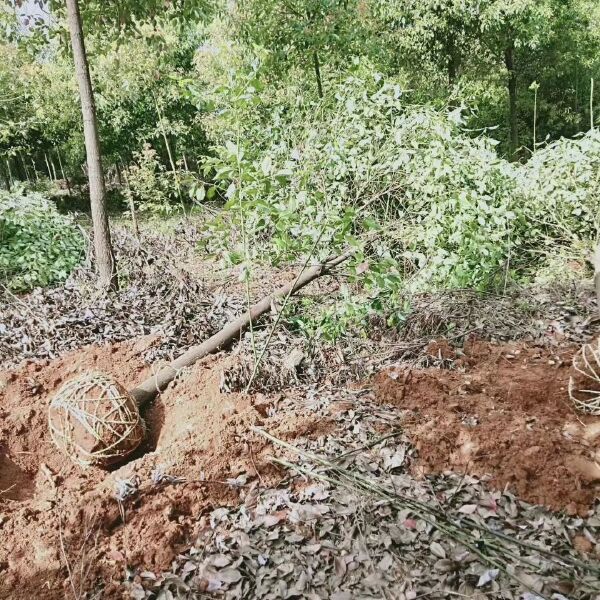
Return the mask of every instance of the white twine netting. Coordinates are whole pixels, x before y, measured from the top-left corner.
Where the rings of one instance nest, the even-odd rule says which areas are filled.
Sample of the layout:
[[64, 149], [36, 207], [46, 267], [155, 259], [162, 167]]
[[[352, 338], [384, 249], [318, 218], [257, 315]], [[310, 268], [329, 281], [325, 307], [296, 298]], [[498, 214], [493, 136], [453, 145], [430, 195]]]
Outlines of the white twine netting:
[[574, 355], [572, 365], [574, 373], [571, 375], [568, 388], [569, 396], [575, 407], [582, 412], [594, 415], [600, 415], [600, 338], [589, 344], [586, 344]]
[[144, 436], [144, 426], [135, 399], [113, 378], [103, 373], [93, 372], [83, 374], [69, 381], [59, 390], [50, 403], [49, 412], [49, 425], [51, 437], [58, 448], [80, 466], [96, 465], [105, 466], [115, 463], [127, 456], [138, 447]]

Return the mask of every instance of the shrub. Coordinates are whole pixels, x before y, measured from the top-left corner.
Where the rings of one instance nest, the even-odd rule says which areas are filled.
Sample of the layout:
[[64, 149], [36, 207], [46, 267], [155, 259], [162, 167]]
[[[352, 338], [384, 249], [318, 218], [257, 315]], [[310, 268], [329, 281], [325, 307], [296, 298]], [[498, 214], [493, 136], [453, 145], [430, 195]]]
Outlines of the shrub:
[[222, 116], [219, 139], [206, 163], [207, 173], [228, 202], [212, 225], [207, 245], [223, 252], [232, 263], [250, 259], [287, 260], [313, 253], [321, 258], [352, 246], [357, 250], [349, 279], [362, 287], [361, 301], [349, 294], [346, 308], [338, 307], [321, 317], [334, 338], [339, 334], [332, 319], [361, 322], [372, 313], [384, 314], [397, 323], [402, 320], [407, 292], [464, 287], [484, 290], [503, 287], [512, 280], [528, 280], [544, 262], [548, 251], [558, 253], [558, 246], [583, 247], [598, 235], [600, 215], [598, 204], [600, 161], [600, 133], [594, 131], [577, 140], [562, 140], [536, 153], [527, 164], [510, 163], [496, 154], [494, 141], [466, 130], [463, 125], [463, 109], [445, 110], [412, 105], [401, 85], [358, 65], [353, 75], [340, 81], [324, 101], [270, 94], [256, 82], [257, 71], [221, 90], [223, 101], [215, 100], [215, 120]]
[[54, 205], [38, 193], [31, 193], [27, 195], [0, 193], [0, 280], [12, 290], [22, 292], [37, 286], [46, 286], [66, 279], [75, 266], [81, 261], [85, 246], [84, 239], [80, 230], [69, 217], [60, 214]]
[[129, 167], [126, 174], [127, 180], [127, 186], [125, 192], [129, 200], [133, 199], [137, 205], [140, 211], [155, 214], [167, 214], [173, 210], [169, 197], [172, 184], [164, 166], [159, 159], [156, 150], [146, 143], [140, 152], [134, 152], [134, 161]]
[[[319, 249], [326, 254], [353, 243], [356, 247], [369, 231], [378, 231], [377, 242], [369, 244], [368, 268], [362, 268], [361, 279], [371, 287], [391, 289], [411, 275], [414, 286], [456, 286], [489, 287], [524, 225], [513, 209], [518, 182], [512, 165], [497, 157], [490, 140], [472, 137], [460, 131], [460, 114], [409, 106], [399, 85], [374, 76], [353, 76], [339, 83], [330, 106], [297, 105], [278, 110], [271, 122], [215, 148], [215, 157], [207, 162], [213, 167], [213, 176], [229, 200], [222, 220], [214, 225], [240, 228], [242, 218], [249, 237], [261, 236], [275, 259], [307, 253], [319, 236]], [[272, 141], [265, 148], [265, 130]], [[264, 148], [257, 156], [256, 148]]]
[[576, 244], [587, 239], [597, 239], [600, 235], [600, 129], [594, 129], [575, 139], [561, 139], [536, 152], [527, 164], [520, 169], [524, 199], [523, 206], [529, 208], [529, 219], [532, 230], [536, 230], [551, 244]]

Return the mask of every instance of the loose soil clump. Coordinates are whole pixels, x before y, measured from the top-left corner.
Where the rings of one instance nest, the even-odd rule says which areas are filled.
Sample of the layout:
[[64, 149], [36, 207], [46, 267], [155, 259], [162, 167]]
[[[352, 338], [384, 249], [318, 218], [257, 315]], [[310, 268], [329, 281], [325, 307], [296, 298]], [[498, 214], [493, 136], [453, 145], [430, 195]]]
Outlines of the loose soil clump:
[[157, 572], [168, 568], [176, 553], [193, 543], [199, 515], [216, 507], [238, 504], [247, 492], [246, 480], [256, 478], [257, 468], [263, 480], [278, 477], [277, 471], [266, 462], [266, 444], [257, 440], [250, 445], [247, 434], [249, 426], [265, 424], [285, 440], [325, 431], [326, 424], [286, 410], [274, 416], [270, 400], [261, 396], [219, 393], [221, 374], [232, 359], [220, 356], [207, 358], [184, 372], [145, 413], [147, 438], [130, 462], [110, 472], [96, 467], [83, 469], [62, 455], [52, 443], [47, 424], [49, 400], [65, 381], [87, 369], [111, 374], [129, 390], [152, 373], [143, 358], [157, 341], [148, 336], [136, 341], [104, 346], [92, 346], [53, 361], [29, 362], [12, 371], [0, 373], [0, 598], [30, 598], [44, 589], [44, 598], [53, 599], [95, 589], [96, 581], [102, 581], [102, 598], [121, 597], [118, 591], [128, 565], [142, 565]]
[[572, 357], [579, 347], [554, 349], [532, 347], [522, 343], [498, 344], [469, 340], [462, 351], [450, 354], [448, 345], [442, 341], [431, 345], [432, 358], [451, 360], [453, 369], [428, 368], [424, 369], [392, 368], [375, 376], [374, 385], [378, 401], [392, 404], [404, 410], [402, 424], [418, 449], [420, 460], [416, 468], [419, 475], [456, 471], [488, 477], [490, 486], [501, 490], [506, 487], [525, 501], [572, 514], [587, 514], [600, 492], [600, 477], [596, 477], [594, 467], [600, 441], [599, 419], [577, 414], [569, 401], [567, 390]]

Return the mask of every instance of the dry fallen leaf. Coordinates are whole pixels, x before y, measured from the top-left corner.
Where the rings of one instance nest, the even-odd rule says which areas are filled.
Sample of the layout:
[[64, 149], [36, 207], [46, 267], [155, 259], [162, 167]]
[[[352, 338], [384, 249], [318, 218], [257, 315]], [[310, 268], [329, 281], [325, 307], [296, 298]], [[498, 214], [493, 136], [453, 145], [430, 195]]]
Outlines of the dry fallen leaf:
[[228, 584], [235, 583], [241, 579], [242, 575], [236, 568], [227, 567], [218, 571], [215, 576], [217, 578], [222, 582]]
[[482, 587], [492, 582], [498, 577], [499, 573], [499, 569], [488, 569], [481, 574], [477, 583], [477, 587]]
[[433, 555], [441, 559], [445, 559], [446, 555], [445, 551], [441, 545], [437, 542], [432, 542], [430, 546], [430, 550]]
[[576, 535], [573, 539], [573, 547], [578, 551], [585, 554], [590, 553], [593, 549], [593, 544], [584, 536], [580, 535]]

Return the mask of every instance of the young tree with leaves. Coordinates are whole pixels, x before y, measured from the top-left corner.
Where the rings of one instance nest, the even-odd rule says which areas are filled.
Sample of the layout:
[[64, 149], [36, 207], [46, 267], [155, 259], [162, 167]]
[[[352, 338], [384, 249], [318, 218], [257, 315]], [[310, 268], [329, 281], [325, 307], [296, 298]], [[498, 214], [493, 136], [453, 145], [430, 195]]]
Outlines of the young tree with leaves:
[[[572, 0], [486, 0], [482, 5], [482, 11], [480, 19], [480, 33], [482, 42], [498, 60], [502, 61], [505, 67], [508, 98], [509, 146], [511, 158], [515, 158], [519, 147], [518, 100], [519, 71], [522, 65], [518, 64], [519, 55], [524, 55], [544, 44], [549, 38], [558, 21], [559, 12], [565, 4], [569, 4]], [[531, 82], [526, 82], [527, 88]]]
[[400, 2], [393, 0], [371, 0], [371, 13], [377, 29], [382, 29], [393, 36], [397, 45], [396, 52], [403, 53], [406, 64], [418, 64], [425, 60], [433, 64], [446, 74], [447, 85], [451, 90], [458, 81], [462, 64], [474, 48], [477, 38], [480, 1], [476, 0], [407, 0]]

